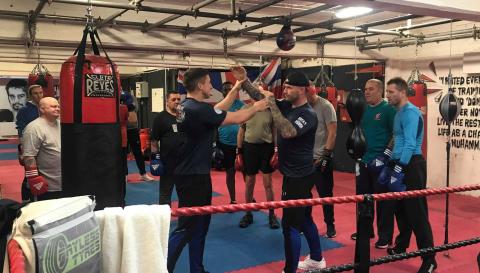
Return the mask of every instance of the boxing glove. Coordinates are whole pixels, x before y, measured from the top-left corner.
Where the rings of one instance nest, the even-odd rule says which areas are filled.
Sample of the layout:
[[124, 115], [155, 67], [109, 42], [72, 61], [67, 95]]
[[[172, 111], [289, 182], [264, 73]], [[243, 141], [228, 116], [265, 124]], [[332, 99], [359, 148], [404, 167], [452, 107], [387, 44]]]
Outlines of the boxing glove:
[[387, 186], [390, 192], [402, 192], [406, 190], [406, 186], [403, 180], [405, 175], [403, 166], [399, 163], [397, 163], [393, 168], [390, 173], [390, 180]]
[[237, 151], [237, 153], [235, 161], [235, 167], [237, 171], [243, 171], [244, 166], [243, 155], [243, 148], [238, 148]]
[[390, 167], [391, 163], [390, 162], [392, 161], [388, 161], [386, 165], [382, 168], [378, 176], [377, 180], [380, 185], [385, 186], [390, 182], [390, 180], [392, 168]]
[[151, 154], [150, 167], [150, 171], [152, 175], [157, 176], [161, 176], [165, 174], [165, 169], [159, 153], [153, 153]]
[[330, 168], [332, 160], [332, 157], [329, 155], [323, 155], [323, 156], [319, 158], [319, 161], [317, 167], [318, 170], [323, 173], [324, 172]]
[[278, 156], [278, 149], [276, 146], [274, 149], [274, 152], [270, 160], [270, 164], [271, 168], [276, 169], [278, 169], [279, 165]]
[[35, 196], [41, 195], [47, 192], [48, 190], [48, 184], [45, 180], [40, 174], [39, 176], [38, 170], [36, 166], [29, 166], [31, 167], [26, 166], [25, 169], [25, 174], [31, 193]]
[[213, 151], [212, 158], [213, 162], [212, 163], [213, 167], [217, 170], [221, 170], [223, 169], [224, 153], [217, 145], [215, 141], [213, 144]]
[[369, 162], [368, 162], [367, 166], [368, 170], [378, 175], [386, 165], [386, 164], [389, 160], [391, 156], [392, 152], [388, 147], [383, 153], [379, 155], [375, 158]]

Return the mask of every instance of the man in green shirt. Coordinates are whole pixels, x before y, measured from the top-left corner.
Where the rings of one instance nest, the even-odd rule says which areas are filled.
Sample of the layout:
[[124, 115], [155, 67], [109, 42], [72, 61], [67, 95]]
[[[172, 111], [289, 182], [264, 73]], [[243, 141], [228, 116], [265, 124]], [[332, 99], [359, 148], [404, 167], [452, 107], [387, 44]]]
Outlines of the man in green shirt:
[[[368, 105], [362, 118], [361, 123], [367, 144], [367, 150], [361, 161], [356, 166], [356, 194], [366, 194], [388, 192], [387, 188], [382, 186], [377, 182], [378, 174], [391, 155], [391, 151], [393, 132], [393, 123], [396, 112], [395, 108], [387, 103], [382, 97], [384, 90], [384, 85], [382, 81], [375, 79], [370, 79], [365, 86], [365, 97]], [[384, 249], [391, 245], [393, 234], [393, 220], [395, 201], [380, 201], [376, 203], [377, 217], [378, 240], [375, 244], [375, 248]], [[370, 230], [370, 237], [374, 238], [373, 225]], [[356, 241], [357, 234], [353, 233], [351, 238]]]

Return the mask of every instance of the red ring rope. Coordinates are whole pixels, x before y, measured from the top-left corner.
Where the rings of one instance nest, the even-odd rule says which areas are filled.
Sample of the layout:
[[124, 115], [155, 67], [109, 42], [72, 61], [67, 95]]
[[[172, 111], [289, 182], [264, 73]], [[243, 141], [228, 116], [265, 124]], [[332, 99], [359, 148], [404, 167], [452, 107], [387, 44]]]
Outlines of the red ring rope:
[[[172, 210], [172, 216], [176, 217], [181, 216], [208, 215], [206, 214], [225, 213], [243, 211], [251, 211], [265, 209], [272, 209], [292, 207], [310, 206], [328, 204], [357, 203], [364, 201], [364, 195], [354, 195], [350, 196], [330, 197], [323, 198], [305, 199], [282, 201], [276, 201], [255, 203], [233, 204], [216, 206], [188, 207], [180, 208]], [[388, 200], [409, 198], [450, 193], [467, 191], [480, 190], [480, 184], [475, 184], [471, 185], [440, 188], [408, 191], [404, 192], [395, 192], [376, 194], [372, 194], [374, 200]]]

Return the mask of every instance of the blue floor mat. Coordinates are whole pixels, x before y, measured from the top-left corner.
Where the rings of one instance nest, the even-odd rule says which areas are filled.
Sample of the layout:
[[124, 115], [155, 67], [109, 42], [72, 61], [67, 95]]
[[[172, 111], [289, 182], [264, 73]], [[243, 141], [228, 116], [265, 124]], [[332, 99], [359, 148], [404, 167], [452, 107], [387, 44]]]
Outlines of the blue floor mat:
[[5, 143], [1, 144], [0, 142], [0, 149], [17, 149], [18, 144], [10, 143]]
[[[149, 182], [131, 183], [127, 183], [127, 191], [125, 201], [126, 205], [149, 204], [158, 204], [159, 196], [159, 181], [155, 182]], [[174, 189], [172, 195], [172, 201], [178, 201], [178, 197], [175, 188]], [[213, 192], [212, 197], [220, 196], [220, 194], [216, 192]]]
[[11, 152], [7, 153], [0, 153], [0, 160], [16, 160], [18, 157], [17, 152]]
[[[247, 228], [243, 229], [239, 228], [238, 223], [245, 213], [239, 212], [230, 214], [217, 214], [213, 215], [206, 243], [204, 258], [205, 268], [208, 271], [213, 273], [228, 272], [261, 265], [267, 263], [284, 260], [283, 241], [282, 229], [272, 230], [268, 227], [268, 214], [263, 212], [254, 212], [254, 223]], [[189, 272], [188, 251], [188, 244], [184, 249], [176, 265], [175, 273], [180, 273]], [[323, 251], [344, 246], [336, 242], [327, 238], [321, 237], [321, 243]], [[309, 252], [307, 242], [302, 235], [302, 246], [301, 255], [307, 255]], [[172, 222], [171, 229], [175, 228], [177, 222]]]

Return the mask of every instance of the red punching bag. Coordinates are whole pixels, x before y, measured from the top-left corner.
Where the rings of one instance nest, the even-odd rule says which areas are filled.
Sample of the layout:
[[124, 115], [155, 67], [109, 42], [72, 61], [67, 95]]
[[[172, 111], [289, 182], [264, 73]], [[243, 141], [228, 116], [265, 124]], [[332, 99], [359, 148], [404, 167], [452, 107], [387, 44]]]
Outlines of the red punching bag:
[[[125, 172], [122, 162], [121, 135], [119, 117], [120, 80], [116, 65], [112, 62], [104, 50], [106, 57], [100, 56], [96, 40], [101, 41], [96, 31], [87, 26], [84, 30], [82, 40], [73, 56], [68, 59], [63, 63], [60, 74], [61, 129], [62, 153], [62, 185], [65, 196], [92, 195], [96, 197], [97, 209], [108, 207], [122, 206], [124, 202], [124, 194]], [[90, 36], [94, 55], [85, 54], [87, 36]]]
[[46, 67], [39, 63], [38, 63], [31, 72], [28, 77], [28, 86], [30, 86], [36, 84], [40, 85], [43, 89], [43, 93], [44, 97], [55, 97], [55, 93], [53, 81], [53, 77], [49, 72]]
[[422, 113], [423, 118], [424, 122], [424, 136], [422, 144], [422, 153], [426, 158], [427, 154], [427, 86], [425, 82], [421, 79], [421, 75], [418, 69], [416, 67], [411, 73], [410, 77], [409, 77], [407, 82], [408, 86], [407, 95], [409, 100], [413, 105], [417, 106]]

